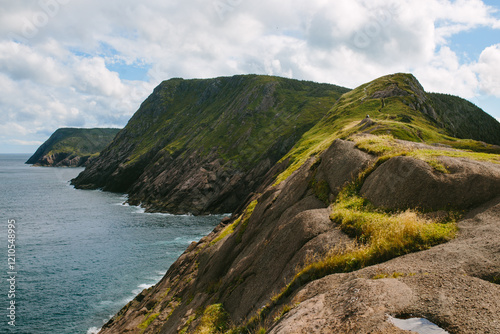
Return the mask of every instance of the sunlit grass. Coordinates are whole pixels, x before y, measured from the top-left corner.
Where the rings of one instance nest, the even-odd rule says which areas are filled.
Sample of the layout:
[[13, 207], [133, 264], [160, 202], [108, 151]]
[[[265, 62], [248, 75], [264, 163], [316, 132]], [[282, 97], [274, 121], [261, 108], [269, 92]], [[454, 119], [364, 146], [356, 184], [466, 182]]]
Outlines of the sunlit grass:
[[[500, 155], [496, 154], [452, 149], [433, 149], [413, 147], [399, 142], [391, 135], [381, 135], [377, 136], [369, 135], [355, 135], [348, 138], [355, 142], [357, 148], [369, 153], [383, 157], [388, 158], [396, 156], [409, 156], [426, 162], [438, 171], [445, 173], [449, 172], [445, 165], [439, 161], [439, 157], [467, 158], [472, 160], [496, 163], [500, 163]], [[471, 140], [467, 140], [470, 146]]]
[[438, 244], [448, 241], [455, 237], [457, 230], [455, 215], [450, 214], [447, 221], [437, 221], [425, 218], [416, 211], [409, 210], [402, 212], [385, 212], [376, 208], [357, 194], [360, 182], [354, 182], [342, 190], [332, 208], [330, 218], [345, 233], [354, 240], [350, 243], [334, 247], [324, 257], [308, 263], [300, 270], [296, 274], [292, 280], [280, 293], [273, 297], [272, 302], [276, 303], [288, 296], [299, 287], [309, 282], [334, 273], [350, 272], [406, 254], [427, 249]]
[[193, 334], [215, 334], [224, 333], [228, 329], [229, 325], [229, 316], [227, 312], [223, 308], [222, 304], [214, 304], [207, 307], [204, 311], [199, 324]]
[[153, 321], [158, 317], [160, 313], [155, 313], [147, 316], [145, 320], [137, 327], [142, 330], [143, 333]]

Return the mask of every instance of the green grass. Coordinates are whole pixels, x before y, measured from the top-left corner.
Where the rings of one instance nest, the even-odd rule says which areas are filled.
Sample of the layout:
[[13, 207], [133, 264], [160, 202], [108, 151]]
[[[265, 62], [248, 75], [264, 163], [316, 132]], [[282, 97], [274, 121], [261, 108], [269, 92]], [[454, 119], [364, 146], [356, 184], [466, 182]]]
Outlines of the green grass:
[[176, 79], [165, 81], [156, 88], [154, 93], [145, 101], [126, 127], [128, 144], [134, 147], [128, 159], [128, 164], [136, 163], [152, 151], [163, 151], [172, 155], [180, 155], [196, 150], [202, 155], [208, 155], [215, 147], [220, 157], [227, 161], [231, 161], [240, 168], [246, 170], [258, 163], [264, 154], [276, 154], [272, 146], [281, 143], [280, 146], [293, 144], [293, 138], [297, 138], [327, 113], [332, 104], [349, 89], [331, 85], [266, 76], [249, 75], [243, 76], [188, 80]]
[[495, 121], [493, 117], [485, 113], [479, 108], [470, 102], [455, 96], [445, 94], [429, 93], [434, 108], [439, 116], [439, 123], [448, 130], [453, 137], [464, 138], [470, 138], [498, 145], [500, 145], [500, 124]]
[[[441, 100], [437, 120], [425, 113], [432, 108], [436, 99], [436, 94], [425, 95], [424, 91], [419, 91], [415, 95], [415, 90], [419, 90], [418, 83], [411, 75], [399, 73], [376, 79], [342, 95], [329, 112], [313, 127], [300, 138], [292, 149], [280, 161], [291, 160], [288, 168], [277, 177], [274, 184], [276, 185], [285, 180], [311, 157], [316, 156], [328, 148], [335, 139], [346, 139], [362, 132], [380, 136], [387, 135], [397, 139], [432, 144], [445, 144], [457, 149], [466, 149], [476, 152], [500, 154], [500, 147], [468, 139], [458, 139], [453, 137], [456, 133], [449, 128], [439, 115], [444, 115], [449, 118], [454, 117], [456, 124], [462, 128], [461, 135], [469, 134], [473, 138], [481, 139], [481, 124], [486, 128], [499, 128], [493, 120], [477, 107], [471, 109], [467, 103], [462, 103], [460, 98], [451, 96]], [[373, 95], [395, 85], [408, 95], [374, 99]], [[432, 164], [439, 170], [445, 172], [445, 168], [436, 163], [436, 159], [430, 158], [435, 154], [426, 154], [427, 161]], [[368, 114], [375, 124], [366, 128], [360, 123]], [[491, 161], [491, 157], [487, 157], [471, 154], [464, 155], [473, 159]], [[453, 106], [453, 111], [444, 111], [447, 104]], [[418, 94], [425, 97], [425, 101], [417, 101]], [[479, 119], [482, 123], [470, 122], [470, 119]], [[465, 112], [469, 115], [465, 118], [461, 115]], [[469, 132], [464, 130], [471, 128]]]
[[[288, 168], [276, 178], [275, 185], [285, 180], [311, 157], [316, 156], [328, 148], [335, 139], [340, 138], [354, 141], [359, 149], [377, 156], [377, 161], [363, 172], [356, 180], [342, 190], [332, 208], [331, 218], [343, 232], [349, 235], [353, 241], [349, 244], [331, 249], [323, 258], [312, 261], [298, 271], [292, 281], [248, 322], [247, 327], [256, 328], [267, 316], [272, 308], [280, 303], [300, 286], [329, 274], [355, 271], [370, 265], [377, 264], [408, 253], [424, 250], [454, 238], [457, 231], [456, 221], [460, 215], [450, 212], [446, 221], [429, 220], [419, 211], [390, 212], [378, 209], [357, 194], [366, 177], [384, 162], [393, 157], [402, 155], [409, 156], [425, 161], [440, 172], [449, 173], [445, 165], [439, 161], [439, 156], [447, 156], [499, 163], [500, 148], [472, 140], [452, 138], [448, 129], [441, 127], [426, 111], [432, 104], [431, 99], [419, 102], [413, 92], [416, 86], [409, 75], [399, 74], [375, 80], [343, 95], [328, 114], [310, 130], [304, 134], [294, 147], [282, 160], [289, 159]], [[370, 98], [375, 92], [385, 89], [389, 85], [396, 85], [409, 95], [377, 99]], [[449, 146], [450, 150], [432, 149], [422, 149], [398, 142], [396, 139]], [[327, 200], [327, 189], [314, 179], [310, 185], [316, 195], [323, 200]], [[366, 127], [359, 122], [368, 114], [375, 123]], [[398, 277], [397, 273], [388, 277]], [[421, 109], [412, 108], [418, 105]], [[359, 135], [362, 131], [367, 135]]]
[[[248, 225], [249, 220], [258, 202], [257, 200], [254, 200], [244, 209], [243, 214], [238, 217], [233, 223], [225, 227], [219, 234], [216, 238], [209, 243], [209, 246], [212, 246], [234, 232], [238, 226], [240, 226], [237, 237], [237, 243], [241, 242], [242, 237], [245, 232]], [[241, 222], [241, 227], [240, 225]]]
[[240, 229], [239, 228], [237, 239], [238, 243], [241, 242], [243, 235], [245, 232], [249, 222], [251, 215], [252, 215], [255, 208], [258, 203], [258, 200], [254, 200], [247, 206], [241, 218], [242, 222]]
[[189, 327], [194, 320], [196, 320], [197, 316], [198, 315], [191, 315], [187, 320], [184, 325], [178, 333], [181, 334], [186, 334]]
[[217, 237], [209, 243], [209, 246], [212, 246], [218, 242], [223, 239], [228, 235], [232, 234], [237, 226], [238, 226], [241, 220], [241, 217], [240, 217], [237, 219], [231, 224], [225, 227]]
[[228, 313], [224, 309], [222, 304], [214, 304], [207, 307], [204, 311], [199, 324], [195, 330], [193, 334], [216, 334], [223, 333], [228, 330], [230, 321]]
[[288, 296], [297, 288], [306, 283], [330, 274], [355, 271], [370, 265], [380, 263], [399, 256], [413, 252], [427, 249], [435, 245], [451, 240], [457, 232], [456, 219], [452, 216], [444, 223], [422, 218], [417, 211], [409, 211], [392, 213], [379, 210], [374, 207], [366, 200], [357, 195], [356, 183], [352, 183], [340, 193], [337, 200], [332, 207], [331, 220], [337, 224], [343, 232], [355, 240], [350, 244], [334, 248], [323, 258], [308, 264], [296, 274], [293, 279], [273, 301], [277, 302]]
[[285, 315], [289, 312], [294, 308], [300, 304], [298, 303], [294, 304], [296, 305], [292, 305], [288, 304], [284, 305], [278, 313], [278, 315], [273, 319], [274, 323], [276, 323], [282, 319], [284, 315]]
[[140, 332], [144, 332], [154, 320], [158, 317], [160, 313], [156, 313], [148, 315], [147, 315], [145, 320], [137, 327], [143, 331]]
[[[443, 156], [457, 158], [465, 158], [478, 161], [482, 161], [500, 164], [500, 155], [498, 154], [449, 149], [432, 149], [411, 147], [396, 141], [394, 137], [390, 135], [370, 136], [369, 135], [361, 136], [354, 135], [349, 138], [355, 142], [357, 148], [366, 152], [383, 157], [388, 158], [396, 156], [409, 156], [427, 162], [435, 169], [443, 173], [449, 173], [445, 165], [439, 161], [439, 157]], [[457, 140], [459, 143], [461, 140]]]
[[394, 272], [392, 273], [380, 273], [373, 276], [372, 279], [376, 280], [379, 279], [391, 278], [396, 279], [400, 277], [414, 276], [417, 274], [413, 273], [409, 273], [409, 274], [398, 272]]
[[[334, 247], [322, 258], [314, 258], [295, 274], [291, 282], [285, 286], [281, 292], [272, 297], [270, 302], [248, 321], [246, 326], [253, 329], [266, 318], [273, 307], [279, 304], [295, 290], [307, 283], [331, 274], [355, 271], [365, 267], [387, 261], [393, 258], [414, 252], [428, 249], [433, 246], [446, 242], [454, 238], [458, 230], [456, 223], [460, 215], [451, 211], [446, 218], [439, 220], [425, 219], [423, 214], [415, 210], [400, 211], [387, 211], [376, 208], [367, 200], [358, 195], [365, 178], [392, 155], [395, 149], [399, 152], [399, 147], [393, 147], [393, 138], [389, 136], [380, 138], [371, 136], [364, 138], [361, 145], [375, 153], [383, 155], [374, 164], [370, 166], [340, 192], [336, 200], [331, 206], [331, 220], [345, 233], [352, 239], [351, 243]], [[391, 276], [375, 277], [380, 278], [391, 277], [395, 278], [400, 277], [399, 273], [395, 273]]]

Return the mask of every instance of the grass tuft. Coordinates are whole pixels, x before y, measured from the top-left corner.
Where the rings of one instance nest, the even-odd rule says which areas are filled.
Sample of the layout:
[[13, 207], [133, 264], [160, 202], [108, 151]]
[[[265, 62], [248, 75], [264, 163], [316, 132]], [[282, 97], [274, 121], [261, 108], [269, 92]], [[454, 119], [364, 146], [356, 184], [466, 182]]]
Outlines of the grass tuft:
[[160, 313], [155, 313], [147, 316], [145, 320], [137, 327], [142, 330], [142, 332], [147, 329], [152, 322], [158, 317]]
[[223, 308], [222, 304], [214, 304], [207, 307], [204, 311], [199, 324], [194, 332], [196, 334], [215, 334], [224, 333], [228, 329], [229, 325], [229, 316], [227, 312]]
[[399, 256], [413, 252], [427, 249], [435, 245], [451, 240], [457, 232], [456, 219], [452, 214], [445, 223], [423, 218], [415, 211], [409, 210], [395, 213], [385, 212], [376, 208], [357, 194], [362, 181], [369, 173], [370, 169], [361, 174], [360, 178], [343, 189], [332, 207], [331, 220], [339, 225], [342, 231], [354, 239], [352, 243], [339, 247], [335, 247], [323, 258], [315, 261], [304, 266], [281, 292], [271, 300], [275, 304], [287, 297], [299, 287], [309, 282], [334, 273], [351, 272], [367, 266], [383, 262]]
[[233, 223], [225, 227], [219, 235], [213, 240], [209, 243], [209, 246], [212, 246], [218, 242], [223, 239], [228, 235], [233, 233], [235, 229], [239, 224], [241, 220], [241, 215], [240, 217], [236, 219]]
[[258, 203], [258, 200], [253, 200], [247, 207], [241, 218], [242, 222], [241, 226], [238, 232], [237, 241], [239, 243], [240, 243], [248, 225], [248, 223], [253, 212], [255, 208]]
[[409, 274], [398, 272], [395, 272], [391, 273], [381, 273], [373, 276], [372, 279], [376, 280], [379, 279], [392, 278], [396, 279], [400, 277], [415, 276], [415, 273], [409, 273]]

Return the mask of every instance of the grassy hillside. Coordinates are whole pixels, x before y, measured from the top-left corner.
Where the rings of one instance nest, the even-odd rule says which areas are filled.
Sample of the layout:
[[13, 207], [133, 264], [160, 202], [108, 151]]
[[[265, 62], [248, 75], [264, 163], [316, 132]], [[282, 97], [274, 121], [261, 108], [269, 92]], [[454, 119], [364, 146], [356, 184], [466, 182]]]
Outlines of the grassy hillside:
[[[294, 147], [282, 160], [291, 159], [290, 167], [278, 178], [277, 182], [284, 180], [310, 157], [324, 151], [337, 138], [345, 139], [357, 133], [368, 133], [376, 135], [389, 134], [398, 139], [427, 143], [433, 145], [444, 145], [452, 148], [472, 150], [480, 152], [499, 153], [500, 147], [477, 141], [491, 139], [490, 143], [496, 144], [500, 143], [500, 123], [480, 109], [458, 97], [439, 94], [427, 94], [414, 76], [410, 74], [399, 73], [382, 77], [361, 86], [343, 95], [325, 117], [318, 122], [311, 130], [304, 134]], [[470, 139], [460, 139], [455, 136]], [[446, 121], [453, 119], [453, 123]]]
[[234, 210], [247, 195], [255, 189], [270, 167], [286, 154], [299, 138], [324, 116], [339, 97], [350, 89], [332, 85], [267, 76], [251, 75], [191, 80], [173, 79], [161, 83], [145, 101], [116, 139], [91, 166], [73, 182], [79, 188], [101, 188], [112, 191], [129, 192], [131, 202], [145, 206], [151, 209], [180, 213], [190, 212], [194, 213], [225, 212]]
[[[85, 129], [77, 128], [60, 128], [54, 132], [46, 142], [40, 146], [33, 156], [26, 162], [27, 164], [54, 165], [65, 159], [70, 160], [79, 157], [85, 160], [90, 157], [97, 156], [115, 137], [120, 129], [104, 128]], [[51, 164], [48, 160], [44, 162], [44, 158], [50, 160]]]
[[175, 156], [177, 154], [185, 155], [188, 149], [201, 151], [207, 153], [215, 148], [226, 161], [234, 161], [243, 169], [251, 168], [270, 147], [277, 136], [289, 138], [307, 129], [324, 114], [340, 95], [349, 90], [331, 85], [273, 77], [252, 75], [202, 80], [190, 80], [174, 79], [164, 82], [155, 89], [155, 93], [143, 103], [140, 109], [130, 121], [126, 128], [129, 134], [138, 139], [127, 163], [133, 163], [147, 152], [157, 147]]

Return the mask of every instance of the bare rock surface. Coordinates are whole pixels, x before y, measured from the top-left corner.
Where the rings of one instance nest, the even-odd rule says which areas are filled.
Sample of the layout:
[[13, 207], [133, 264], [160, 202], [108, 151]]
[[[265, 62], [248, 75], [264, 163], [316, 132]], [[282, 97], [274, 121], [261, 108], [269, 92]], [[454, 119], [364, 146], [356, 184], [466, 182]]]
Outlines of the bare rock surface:
[[[461, 231], [457, 239], [426, 251], [411, 254], [348, 274], [335, 274], [309, 284], [292, 296], [291, 303], [301, 303], [282, 319], [269, 333], [282, 333], [399, 333], [387, 320], [387, 315], [421, 317], [429, 320], [451, 333], [500, 333], [500, 327], [500, 286], [488, 281], [500, 275], [500, 197], [471, 212], [459, 225]], [[385, 274], [390, 275], [399, 273], [399, 278], [374, 279], [375, 275]]]
[[356, 149], [354, 142], [337, 140], [321, 156], [321, 164], [318, 169], [318, 178], [322, 178], [326, 180], [332, 193], [336, 196], [347, 180], [350, 180], [354, 178], [374, 160], [373, 156]]
[[393, 209], [420, 208], [427, 210], [438, 210], [448, 208], [468, 208], [476, 206], [500, 195], [500, 166], [492, 163], [476, 161], [462, 158], [443, 157], [439, 158], [450, 173], [443, 173], [436, 170], [425, 162], [411, 157], [399, 156], [390, 159], [384, 163], [367, 178], [361, 190], [361, 194], [377, 206]]

